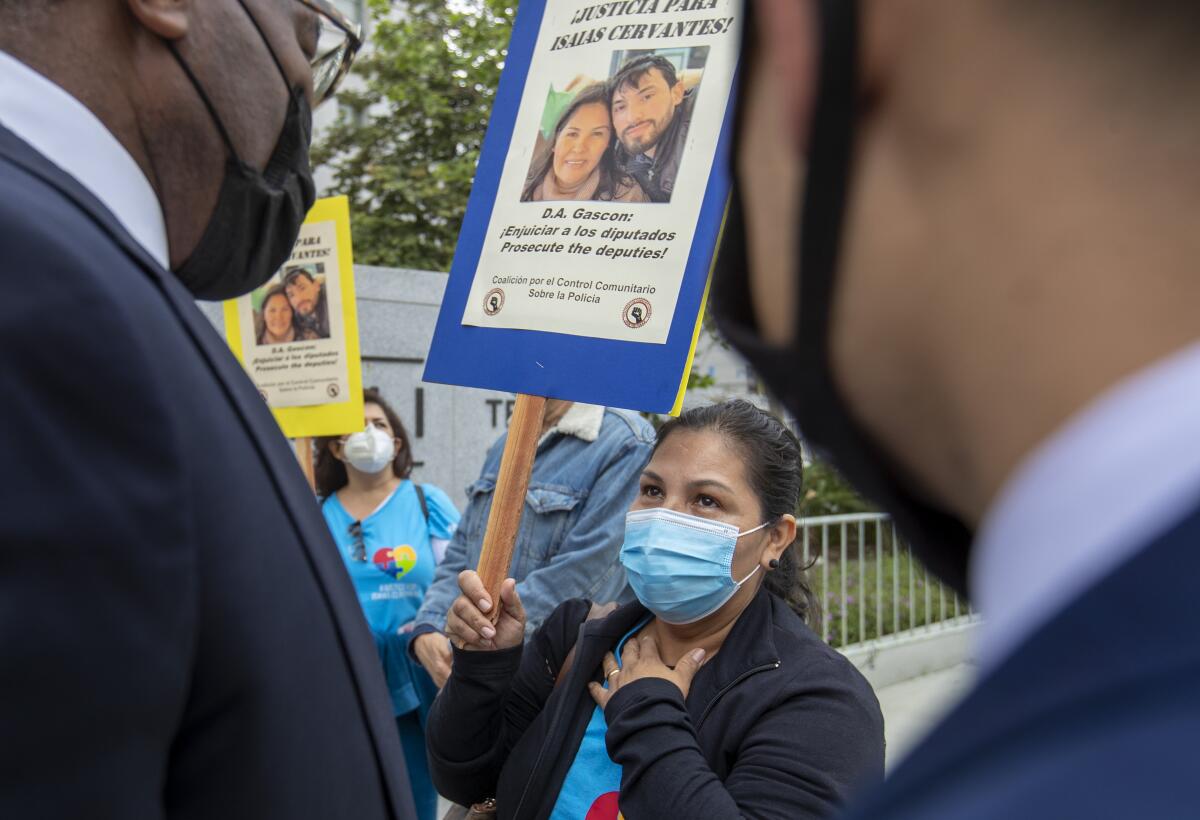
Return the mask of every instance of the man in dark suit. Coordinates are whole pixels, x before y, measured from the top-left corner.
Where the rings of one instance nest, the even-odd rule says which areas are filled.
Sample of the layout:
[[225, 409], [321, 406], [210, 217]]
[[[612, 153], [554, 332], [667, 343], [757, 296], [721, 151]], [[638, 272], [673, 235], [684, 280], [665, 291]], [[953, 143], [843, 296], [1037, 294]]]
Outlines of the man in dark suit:
[[979, 685], [850, 817], [860, 818], [1194, 817], [1196, 740], [1200, 733], [1200, 648], [1194, 579], [1200, 571], [1200, 303], [1197, 154], [1200, 143], [1200, 3], [968, 0], [749, 0], [735, 169], [737, 186], [713, 287], [724, 330], [793, 413], [810, 444], [888, 510], [928, 565], [969, 594], [982, 613]]
[[0, 244], [5, 297], [0, 302], [3, 483], [0, 510], [0, 818], [412, 818], [404, 766], [374, 648], [344, 569], [286, 442], [249, 381], [193, 303], [193, 296], [226, 299], [264, 282], [286, 258], [314, 194], [306, 158], [312, 111], [346, 67], [342, 55], [322, 62], [329, 36], [353, 50], [355, 31], [322, 0], [0, 0]]

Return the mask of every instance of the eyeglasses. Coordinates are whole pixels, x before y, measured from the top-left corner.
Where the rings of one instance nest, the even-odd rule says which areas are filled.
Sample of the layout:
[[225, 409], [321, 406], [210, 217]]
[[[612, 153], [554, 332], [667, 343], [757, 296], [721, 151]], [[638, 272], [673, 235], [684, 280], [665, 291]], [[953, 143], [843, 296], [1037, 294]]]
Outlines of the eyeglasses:
[[328, 0], [298, 0], [317, 13], [320, 27], [316, 53], [311, 63], [315, 104], [319, 104], [332, 96], [350, 69], [356, 55], [363, 43], [361, 26], [352, 22]]
[[353, 540], [352, 557], [353, 561], [364, 562], [367, 560], [366, 553], [366, 548], [361, 521], [355, 521], [349, 527], [349, 533]]

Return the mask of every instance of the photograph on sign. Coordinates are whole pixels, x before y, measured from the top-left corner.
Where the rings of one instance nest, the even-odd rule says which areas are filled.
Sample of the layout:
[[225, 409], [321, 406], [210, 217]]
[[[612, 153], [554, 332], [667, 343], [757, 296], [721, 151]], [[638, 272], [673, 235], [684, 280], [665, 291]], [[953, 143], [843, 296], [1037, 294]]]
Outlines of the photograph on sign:
[[341, 329], [342, 300], [337, 256], [335, 226], [332, 221], [304, 224], [290, 259], [266, 284], [237, 300], [244, 365], [262, 395], [271, 407], [293, 407], [337, 402], [348, 394], [349, 377], [344, 339]]
[[511, 139], [461, 322], [465, 325], [542, 331], [663, 345], [668, 339], [727, 110], [738, 44], [731, 4], [722, 0], [649, 0], [631, 3], [547, 3], [521, 93]]
[[531, 162], [520, 201], [589, 200], [640, 203], [669, 202], [687, 138], [690, 121], [709, 47], [695, 47], [613, 52], [611, 73], [603, 82], [577, 75], [558, 92], [551, 86], [535, 138]]
[[283, 344], [329, 338], [328, 300], [326, 296], [325, 263], [289, 266], [251, 294], [255, 342], [258, 346]]

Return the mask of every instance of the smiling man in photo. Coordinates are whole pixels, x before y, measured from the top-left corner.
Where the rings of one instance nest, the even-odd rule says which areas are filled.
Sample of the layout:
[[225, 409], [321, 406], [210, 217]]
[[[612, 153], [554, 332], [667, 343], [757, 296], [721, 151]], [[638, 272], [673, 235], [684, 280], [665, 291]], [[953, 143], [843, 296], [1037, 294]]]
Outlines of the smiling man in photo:
[[616, 153], [617, 163], [639, 183], [652, 202], [670, 202], [693, 111], [696, 89], [686, 89], [673, 64], [663, 56], [643, 55], [629, 60], [610, 81], [612, 122], [618, 138]]
[[317, 282], [312, 273], [304, 267], [290, 268], [285, 277], [285, 291], [289, 302], [295, 313], [295, 321], [298, 329], [316, 338], [329, 338], [330, 333], [327, 301], [323, 282]]

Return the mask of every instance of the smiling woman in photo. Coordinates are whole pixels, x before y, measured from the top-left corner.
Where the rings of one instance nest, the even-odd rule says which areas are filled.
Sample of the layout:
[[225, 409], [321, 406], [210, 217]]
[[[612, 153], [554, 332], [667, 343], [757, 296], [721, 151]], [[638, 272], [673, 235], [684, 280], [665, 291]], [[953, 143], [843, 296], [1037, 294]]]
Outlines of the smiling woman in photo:
[[619, 169], [613, 160], [614, 136], [607, 93], [603, 84], [595, 84], [582, 89], [559, 117], [549, 147], [534, 163], [522, 193], [521, 201], [594, 200], [628, 202], [644, 202], [649, 201], [638, 183]]

